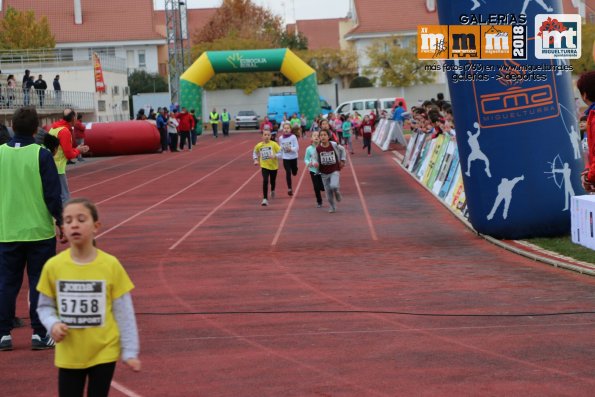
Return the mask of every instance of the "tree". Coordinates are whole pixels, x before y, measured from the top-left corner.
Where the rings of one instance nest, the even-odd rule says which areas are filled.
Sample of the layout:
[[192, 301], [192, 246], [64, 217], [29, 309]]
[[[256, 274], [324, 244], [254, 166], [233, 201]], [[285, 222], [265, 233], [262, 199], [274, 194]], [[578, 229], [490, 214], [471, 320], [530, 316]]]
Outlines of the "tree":
[[25, 11], [21, 12], [9, 6], [6, 10], [4, 17], [0, 22], [0, 49], [9, 50], [26, 49], [55, 48], [55, 40], [46, 17], [44, 16], [39, 20], [36, 19], [34, 11]]
[[250, 0], [223, 0], [223, 4], [217, 10], [210, 20], [201, 30], [194, 34], [194, 42], [198, 43], [205, 42], [211, 42], [226, 37], [232, 34], [236, 37], [241, 38], [247, 38], [259, 40], [263, 42], [266, 48], [271, 47], [273, 43], [278, 43], [282, 30], [281, 18], [275, 15], [269, 10], [256, 5]]
[[296, 34], [292, 32], [282, 31], [279, 40], [279, 47], [284, 48], [288, 48], [292, 50], [308, 50], [308, 39], [303, 33], [299, 32]]
[[595, 25], [589, 24], [582, 24], [582, 36], [581, 40], [582, 52], [582, 56], [578, 59], [574, 59], [570, 61], [573, 68], [573, 73], [580, 74], [584, 72], [589, 71], [595, 70], [595, 62], [593, 58], [594, 45], [595, 39]]
[[159, 74], [150, 74], [145, 71], [135, 71], [128, 76], [128, 85], [130, 89], [130, 96], [135, 95], [140, 93], [161, 92], [166, 92], [169, 90], [167, 81]]
[[301, 51], [295, 52], [298, 56], [316, 70], [319, 84], [325, 84], [333, 82], [334, 79], [339, 79], [345, 82], [351, 81], [357, 74], [357, 53], [353, 50], [319, 49], [321, 50], [313, 50]]
[[354, 79], [350, 82], [349, 88], [350, 88], [373, 87], [371, 80], [364, 76], [359, 76]]
[[426, 61], [421, 61], [417, 59], [416, 53], [408, 48], [401, 48], [394, 45], [390, 39], [386, 39], [375, 43], [366, 50], [367, 55], [370, 61], [368, 65], [364, 70], [364, 74], [371, 76], [377, 76], [373, 79], [381, 86], [405, 87], [417, 84], [424, 84], [434, 81], [434, 72], [424, 69], [425, 64], [431, 64]]

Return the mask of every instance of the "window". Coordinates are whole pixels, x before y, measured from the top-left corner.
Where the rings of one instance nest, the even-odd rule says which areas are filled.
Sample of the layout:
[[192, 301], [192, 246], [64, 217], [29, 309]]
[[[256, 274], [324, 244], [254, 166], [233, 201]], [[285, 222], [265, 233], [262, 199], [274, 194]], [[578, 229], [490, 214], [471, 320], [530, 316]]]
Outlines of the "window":
[[146, 55], [144, 50], [139, 50], [138, 53], [138, 65], [141, 69], [142, 68], [146, 67]]
[[98, 103], [98, 111], [106, 111], [106, 101], [104, 100], [99, 100]]
[[115, 57], [115, 47], [97, 47], [93, 48], [89, 48], [89, 56], [91, 59], [92, 53], [96, 52], [99, 56], [104, 55]]
[[348, 103], [340, 107], [337, 111], [337, 113], [341, 113], [341, 114], [345, 113], [349, 113], [351, 109], [350, 108], [350, 104]]
[[123, 93], [125, 95], [129, 95], [130, 91], [128, 86], [126, 86], [125, 88], [124, 86]]
[[112, 94], [115, 95], [119, 95], [119, 86], [116, 85], [112, 87]]
[[122, 111], [128, 111], [128, 101], [122, 101], [121, 105]]
[[367, 101], [365, 102], [365, 106], [366, 110], [374, 110], [376, 107], [376, 101], [372, 100], [373, 101]]
[[353, 105], [353, 110], [356, 111], [360, 111], [364, 109], [364, 103], [362, 102], [354, 102]]
[[320, 101], [320, 105], [321, 109], [330, 110], [328, 111], [332, 110], [332, 108], [331, 106], [326, 100], [322, 99]]

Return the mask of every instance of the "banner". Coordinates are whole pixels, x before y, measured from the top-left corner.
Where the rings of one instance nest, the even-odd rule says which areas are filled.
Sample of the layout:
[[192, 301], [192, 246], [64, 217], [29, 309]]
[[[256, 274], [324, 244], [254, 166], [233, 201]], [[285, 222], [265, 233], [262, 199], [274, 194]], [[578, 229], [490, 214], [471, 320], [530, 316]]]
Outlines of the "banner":
[[99, 56], [95, 51], [93, 54], [94, 73], [95, 79], [95, 84], [96, 92], [105, 93], [106, 89], [103, 74]]
[[[575, 16], [563, 14], [561, 0], [502, 0], [498, 1], [438, 1], [440, 26], [449, 26], [442, 32], [423, 30], [428, 43], [441, 43], [434, 48], [437, 58], [449, 59], [443, 63], [435, 62], [437, 69], [445, 72], [449, 84], [456, 126], [458, 150], [470, 222], [477, 231], [497, 238], [516, 239], [537, 236], [553, 236], [568, 233], [570, 226], [570, 197], [583, 192], [580, 181], [583, 160], [578, 145], [578, 124], [573, 96], [571, 76], [572, 66], [568, 59], [579, 55], [580, 34]], [[486, 45], [494, 52], [498, 47], [502, 52], [487, 56]], [[558, 58], [559, 54], [568, 54], [567, 58]]]

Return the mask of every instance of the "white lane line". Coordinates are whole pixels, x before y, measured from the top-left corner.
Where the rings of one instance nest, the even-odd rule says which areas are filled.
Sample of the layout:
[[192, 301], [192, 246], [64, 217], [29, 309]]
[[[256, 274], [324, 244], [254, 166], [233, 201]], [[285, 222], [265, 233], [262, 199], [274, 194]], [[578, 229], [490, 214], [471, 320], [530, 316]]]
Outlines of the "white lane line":
[[111, 384], [111, 388], [112, 387], [128, 397], [143, 397], [139, 394], [138, 394], [124, 386], [115, 381], [112, 380]]
[[175, 193], [137, 213], [114, 226], [110, 228], [96, 236], [96, 239], [118, 228], [124, 224], [151, 210], [152, 209], [173, 198], [184, 192], [224, 168], [238, 159], [246, 156], [246, 153], [243, 153], [202, 177], [196, 181]]
[[307, 167], [304, 167], [298, 183], [293, 196], [286, 210], [279, 226], [272, 242], [271, 246], [275, 247], [277, 243], [288, 217], [292, 207], [295, 201], [301, 185], [305, 174], [307, 170]]
[[[95, 204], [99, 205], [106, 202], [121, 196], [130, 192], [153, 182], [159, 179], [169, 175], [177, 172], [185, 168], [192, 166], [201, 161], [205, 159], [228, 149], [224, 147], [224, 149], [216, 152], [212, 152], [197, 160], [179, 168], [173, 170], [161, 175], [141, 184], [122, 192], [118, 194], [107, 198], [101, 201], [96, 202]], [[240, 145], [248, 141], [244, 141], [239, 143]]]
[[260, 170], [258, 170], [235, 191], [225, 199], [225, 200], [212, 210], [198, 223], [168, 249], [173, 250], [181, 243], [190, 235], [203, 224], [216, 212], [228, 202], [248, 184], [254, 177], [260, 173]]
[[368, 225], [372, 239], [372, 240], [377, 241], [378, 239], [377, 234], [375, 229], [365, 200], [356, 174], [354, 165], [352, 161], [350, 161], [350, 166], [355, 183], [363, 209]]

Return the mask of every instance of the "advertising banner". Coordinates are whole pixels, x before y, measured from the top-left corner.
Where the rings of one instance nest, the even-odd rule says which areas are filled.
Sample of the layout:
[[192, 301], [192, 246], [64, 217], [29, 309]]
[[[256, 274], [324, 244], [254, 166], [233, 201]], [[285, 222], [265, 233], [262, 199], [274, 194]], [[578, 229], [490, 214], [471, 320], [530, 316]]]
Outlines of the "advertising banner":
[[95, 82], [95, 86], [96, 92], [98, 92], [105, 93], [106, 91], [102, 68], [101, 66], [100, 59], [98, 54], [94, 52], [93, 55], [94, 72]]

